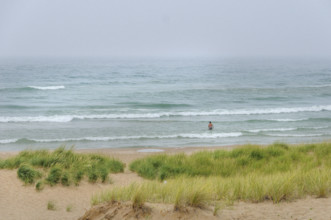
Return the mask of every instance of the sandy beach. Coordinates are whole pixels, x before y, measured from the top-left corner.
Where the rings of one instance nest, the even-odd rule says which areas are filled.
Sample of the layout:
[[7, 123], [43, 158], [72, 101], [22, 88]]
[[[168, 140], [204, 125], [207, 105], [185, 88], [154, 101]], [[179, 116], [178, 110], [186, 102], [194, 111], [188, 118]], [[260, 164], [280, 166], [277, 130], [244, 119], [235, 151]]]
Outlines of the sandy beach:
[[0, 0], [0, 220], [92, 220], [125, 219], [158, 220], [162, 219], [211, 220], [331, 220], [331, 1], [217, 1], [183, 1], [88, 1]]
[[[67, 187], [59, 186], [52, 187], [47, 186], [41, 192], [37, 192], [33, 186], [25, 186], [17, 177], [16, 170], [0, 170], [0, 183], [2, 187], [0, 189], [0, 219], [23, 219], [27, 220], [62, 219], [77, 219], [85, 214], [85, 212], [91, 208], [91, 199], [92, 195], [107, 189], [117, 186], [123, 186], [135, 182], [143, 181], [143, 179], [136, 174], [129, 171], [126, 166], [125, 172], [118, 174], [110, 174], [112, 184], [105, 184], [99, 183], [91, 184], [84, 180], [78, 187], [74, 186]], [[284, 202], [275, 205], [271, 202], [255, 203], [249, 203], [239, 202], [231, 206], [220, 209], [215, 217], [212, 208], [198, 209], [189, 209], [183, 213], [179, 213], [173, 212], [173, 206], [161, 204], [147, 204], [151, 209], [151, 219], [309, 219], [320, 220], [331, 219], [331, 198], [309, 198], [311, 197], [291, 202]], [[82, 153], [89, 152], [101, 153], [119, 159], [128, 165], [132, 160], [156, 153], [154, 152], [143, 152], [147, 149], [107, 149], [85, 150], [78, 150]], [[202, 148], [190, 147], [185, 148], [173, 148], [161, 149], [168, 154], [184, 153], [189, 154], [201, 150], [210, 150], [217, 149], [217, 147]], [[117, 210], [114, 219], [121, 219], [124, 215], [128, 218], [135, 218], [135, 215], [128, 215], [130, 208], [125, 208], [125, 204], [121, 204], [121, 208]], [[4, 159], [17, 154], [17, 152], [0, 152], [0, 158]], [[55, 205], [55, 210], [47, 210], [47, 204], [52, 201]], [[231, 149], [235, 146], [230, 146], [225, 149]]]

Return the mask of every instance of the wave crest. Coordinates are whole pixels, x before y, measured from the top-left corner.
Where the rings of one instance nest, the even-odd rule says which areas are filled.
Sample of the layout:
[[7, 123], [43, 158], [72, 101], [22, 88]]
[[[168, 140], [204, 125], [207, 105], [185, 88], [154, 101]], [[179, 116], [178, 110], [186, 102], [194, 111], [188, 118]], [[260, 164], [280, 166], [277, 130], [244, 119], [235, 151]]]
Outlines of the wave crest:
[[[324, 106], [312, 106], [308, 107], [288, 108], [261, 109], [241, 110], [218, 110], [198, 112], [170, 112], [148, 113], [131, 113], [123, 114], [125, 113], [111, 114], [89, 115], [64, 115], [42, 116], [34, 116], [12, 117], [0, 117], [0, 122], [69, 122], [75, 119], [81, 119], [79, 120], [90, 119], [135, 119], [150, 118], [173, 117], [179, 116], [181, 117], [204, 116], [212, 116], [235, 115], [244, 115], [267, 114], [278, 114], [287, 113], [308, 112], [331, 111], [331, 105], [326, 105]], [[307, 120], [305, 119], [270, 119], [268, 120], [281, 121], [288, 121]]]
[[165, 139], [186, 138], [207, 139], [223, 138], [228, 137], [237, 137], [242, 135], [242, 133], [240, 132], [231, 132], [229, 133], [213, 133], [191, 134], [166, 135], [158, 136], [131, 136], [97, 137], [89, 137], [71, 138], [49, 139], [29, 139], [25, 138], [17, 139], [10, 139], [0, 140], [0, 144], [19, 143], [26, 143], [24, 144], [31, 143], [39, 143], [60, 142], [65, 142], [86, 141], [109, 141], [137, 139], [137, 140], [142, 139]]
[[268, 131], [290, 131], [297, 130], [297, 128], [274, 128], [272, 129], [256, 129], [248, 130], [248, 132], [256, 133]]
[[44, 87], [40, 86], [28, 86], [28, 88], [40, 90], [52, 90], [65, 89], [65, 86], [61, 85], [62, 86], [42, 86]]

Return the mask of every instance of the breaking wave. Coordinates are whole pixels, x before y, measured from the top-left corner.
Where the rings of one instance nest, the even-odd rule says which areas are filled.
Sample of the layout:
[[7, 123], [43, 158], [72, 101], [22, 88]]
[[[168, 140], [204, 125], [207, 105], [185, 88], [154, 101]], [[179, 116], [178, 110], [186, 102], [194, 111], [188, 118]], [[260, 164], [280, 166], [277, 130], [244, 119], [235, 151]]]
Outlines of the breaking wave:
[[65, 86], [61, 85], [62, 86], [43, 86], [45, 87], [37, 86], [28, 86], [29, 88], [41, 90], [52, 90], [65, 89]]
[[248, 130], [248, 132], [256, 133], [268, 131], [290, 131], [297, 130], [297, 128], [274, 128], [272, 129], [256, 129]]
[[238, 137], [242, 135], [242, 133], [240, 132], [231, 132], [229, 133], [213, 133], [191, 134], [184, 134], [172, 135], [150, 136], [134, 136], [100, 137], [92, 137], [70, 138], [48, 139], [29, 139], [25, 138], [17, 139], [10, 139], [0, 140], [1, 145], [2, 144], [17, 143], [23, 143], [27, 144], [36, 143], [60, 142], [65, 142], [86, 141], [108, 141], [123, 140], [138, 139], [136, 140], [143, 139], [163, 139], [184, 138], [209, 139], [221, 138], [232, 137]]
[[[79, 120], [90, 119], [130, 119], [149, 118], [172, 117], [181, 117], [204, 116], [211, 116], [234, 115], [241, 115], [276, 114], [289, 113], [308, 112], [331, 111], [331, 105], [325, 105], [323, 106], [297, 107], [298, 108], [278, 108], [268, 109], [232, 110], [222, 110], [187, 112], [169, 112], [147, 113], [125, 113], [111, 114], [89, 115], [64, 115], [42, 116], [34, 116], [12, 117], [0, 117], [0, 122], [69, 122], [75, 119], [81, 119]], [[307, 119], [269, 119], [276, 121], [290, 121], [305, 120]]]

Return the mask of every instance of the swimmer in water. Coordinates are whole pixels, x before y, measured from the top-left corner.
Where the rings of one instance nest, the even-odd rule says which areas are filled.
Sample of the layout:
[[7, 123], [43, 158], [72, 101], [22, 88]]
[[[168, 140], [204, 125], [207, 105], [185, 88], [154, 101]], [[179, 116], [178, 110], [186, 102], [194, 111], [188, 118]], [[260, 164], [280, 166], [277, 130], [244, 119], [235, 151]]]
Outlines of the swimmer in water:
[[211, 120], [208, 125], [208, 129], [211, 130], [213, 129], [213, 123], [212, 125]]

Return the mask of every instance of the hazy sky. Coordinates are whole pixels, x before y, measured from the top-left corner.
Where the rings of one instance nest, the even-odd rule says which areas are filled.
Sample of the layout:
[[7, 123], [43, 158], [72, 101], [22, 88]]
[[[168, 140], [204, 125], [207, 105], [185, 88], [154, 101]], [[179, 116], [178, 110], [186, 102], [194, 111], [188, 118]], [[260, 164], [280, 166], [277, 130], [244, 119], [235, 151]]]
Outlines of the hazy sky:
[[127, 56], [185, 57], [205, 57], [262, 56], [286, 56], [331, 57], [331, 0], [198, 0], [60, 0], [0, 0], [0, 57], [31, 56], [100, 56], [123, 57]]

